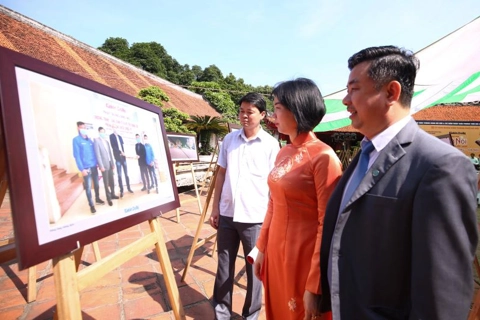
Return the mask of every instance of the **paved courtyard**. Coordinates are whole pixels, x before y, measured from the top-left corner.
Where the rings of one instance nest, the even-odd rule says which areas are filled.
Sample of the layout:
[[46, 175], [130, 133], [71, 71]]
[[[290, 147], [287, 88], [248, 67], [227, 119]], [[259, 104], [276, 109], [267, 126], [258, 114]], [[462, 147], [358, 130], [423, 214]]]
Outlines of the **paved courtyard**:
[[[98, 283], [81, 291], [80, 298], [83, 319], [174, 319], [160, 265], [153, 248], [146, 251], [110, 272]], [[166, 244], [185, 313], [187, 319], [214, 319], [211, 299], [216, 269], [216, 255], [212, 256], [213, 240], [197, 249], [184, 282], [180, 282], [200, 218], [200, 212], [192, 191], [181, 194], [180, 223], [176, 222], [176, 211], [170, 211], [159, 218], [164, 233]], [[36, 284], [36, 301], [27, 302], [27, 288], [28, 270], [19, 271], [16, 263], [0, 265], [0, 316], [1, 320], [18, 319], [53, 319], [56, 306], [55, 289], [52, 272], [52, 260], [40, 264], [36, 268], [37, 279]], [[149, 232], [149, 223], [145, 222], [98, 241], [101, 256], [105, 257]], [[239, 256], [236, 263], [236, 273], [233, 300], [234, 319], [241, 319], [241, 310], [245, 296], [246, 278], [244, 271], [243, 252], [240, 247]], [[13, 228], [11, 220], [8, 197], [0, 209], [0, 239], [5, 239], [13, 236]], [[92, 245], [86, 245], [83, 254], [80, 269], [95, 262]], [[199, 237], [204, 238], [215, 232], [206, 222]], [[201, 203], [205, 205], [205, 196], [201, 196]], [[266, 319], [262, 310], [261, 319]]]

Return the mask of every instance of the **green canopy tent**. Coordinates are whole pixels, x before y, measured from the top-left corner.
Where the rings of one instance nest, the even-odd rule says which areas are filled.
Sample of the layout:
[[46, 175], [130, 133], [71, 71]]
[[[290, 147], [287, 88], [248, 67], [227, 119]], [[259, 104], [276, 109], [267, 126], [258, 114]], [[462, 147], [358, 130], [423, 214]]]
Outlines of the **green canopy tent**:
[[[420, 69], [417, 75], [414, 95], [411, 106], [411, 114], [426, 108], [445, 103], [464, 103], [480, 101], [480, 16], [474, 20], [416, 53], [420, 61]], [[313, 131], [322, 132], [335, 130], [350, 125], [349, 114], [346, 110], [346, 106], [342, 105], [342, 100], [347, 90], [342, 90], [325, 97], [327, 113], [320, 124]]]

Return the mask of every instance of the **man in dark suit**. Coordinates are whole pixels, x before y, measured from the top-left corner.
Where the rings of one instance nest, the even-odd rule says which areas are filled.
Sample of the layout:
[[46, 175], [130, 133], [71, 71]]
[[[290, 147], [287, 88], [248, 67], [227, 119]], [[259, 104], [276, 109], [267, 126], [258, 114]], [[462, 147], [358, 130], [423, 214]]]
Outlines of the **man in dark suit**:
[[120, 198], [115, 195], [114, 188], [114, 184], [113, 171], [115, 167], [114, 160], [111, 147], [104, 129], [103, 127], [98, 127], [99, 137], [94, 140], [94, 148], [98, 166], [102, 174], [106, 197], [109, 205], [112, 206], [113, 204], [112, 200]]
[[351, 115], [352, 125], [364, 135], [363, 149], [372, 149], [356, 156], [339, 182], [327, 205], [321, 247], [321, 263], [322, 311], [332, 310], [333, 319], [466, 319], [469, 311], [473, 290], [472, 263], [478, 239], [477, 232], [475, 195], [476, 190], [474, 169], [467, 157], [458, 150], [421, 130], [409, 114], [418, 61], [411, 52], [391, 46], [364, 49], [351, 57], [347, 65], [351, 71], [347, 86], [347, 94], [343, 101]]
[[117, 131], [115, 130], [110, 136], [110, 143], [113, 151], [114, 159], [115, 157], [118, 178], [118, 182], [120, 190], [120, 197], [123, 197], [123, 192], [122, 171], [122, 167], [124, 172], [128, 192], [133, 193], [130, 187], [130, 183], [128, 175], [126, 159], [124, 152], [124, 144], [122, 136], [118, 135]]
[[146, 158], [146, 149], [141, 139], [139, 134], [136, 134], [136, 138], [137, 144], [136, 142], [135, 148], [137, 156], [143, 187], [140, 191], [147, 191], [147, 193], [150, 193], [150, 189], [149, 187], [150, 185], [147, 165]]

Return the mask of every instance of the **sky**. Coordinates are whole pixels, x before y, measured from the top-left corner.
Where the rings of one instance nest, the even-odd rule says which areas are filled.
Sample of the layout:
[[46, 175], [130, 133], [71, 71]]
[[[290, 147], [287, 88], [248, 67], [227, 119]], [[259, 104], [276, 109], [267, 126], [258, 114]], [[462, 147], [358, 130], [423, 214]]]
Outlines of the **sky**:
[[480, 0], [406, 0], [400, 1], [360, 0], [296, 0], [292, 1], [276, 0], [151, 0], [135, 1], [113, 0], [0, 0], [0, 4], [27, 17], [96, 48], [102, 45], [108, 37], [123, 37], [131, 44], [138, 42], [158, 42], [181, 64], [198, 65], [203, 68], [215, 64], [225, 76], [230, 73], [254, 86], [273, 85], [282, 81], [304, 76], [314, 80], [325, 96], [345, 88], [349, 72], [347, 65], [348, 58], [363, 48], [380, 45], [395, 45], [417, 52], [480, 16]]

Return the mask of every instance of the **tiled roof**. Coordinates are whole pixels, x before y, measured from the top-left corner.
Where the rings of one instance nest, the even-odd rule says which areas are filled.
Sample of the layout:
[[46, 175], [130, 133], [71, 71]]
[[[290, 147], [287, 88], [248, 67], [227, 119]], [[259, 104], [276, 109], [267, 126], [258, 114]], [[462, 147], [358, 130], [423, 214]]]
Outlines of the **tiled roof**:
[[[466, 105], [460, 104], [458, 105], [440, 105], [424, 109], [414, 114], [413, 117], [416, 121], [440, 121], [463, 122], [480, 122], [480, 105]], [[350, 125], [334, 130], [340, 132], [359, 132]]]
[[480, 105], [440, 105], [432, 107], [420, 111], [413, 115], [414, 119], [418, 121], [445, 121], [460, 122], [465, 121], [476, 122], [480, 122]]
[[218, 112], [207, 103], [201, 96], [156, 76], [87, 45], [4, 7], [0, 6], [0, 45], [77, 74], [116, 89], [132, 96], [136, 96], [140, 89], [153, 85], [160, 87], [169, 96], [170, 101], [165, 103], [164, 107], [174, 107], [190, 115], [200, 115], [221, 116]]

